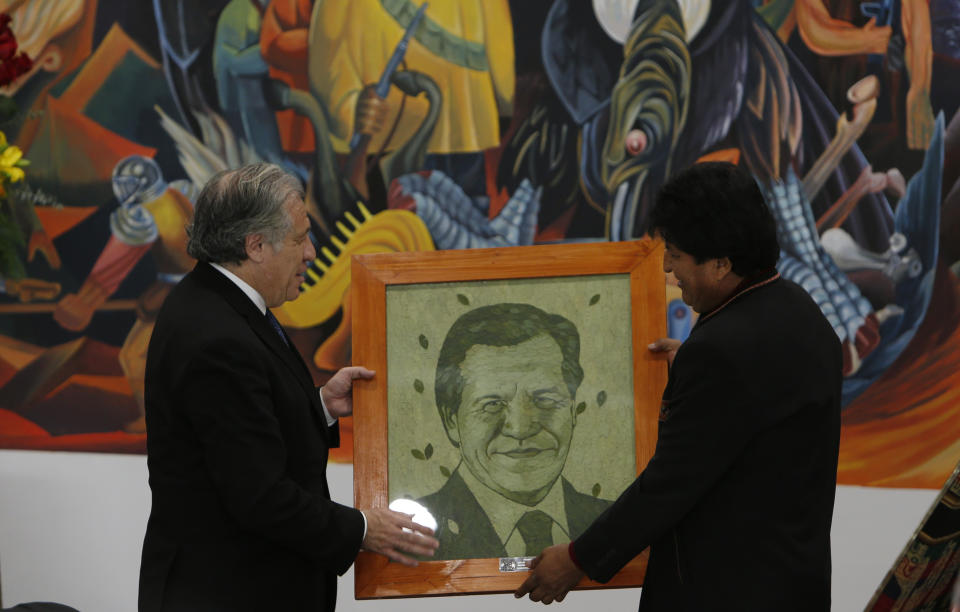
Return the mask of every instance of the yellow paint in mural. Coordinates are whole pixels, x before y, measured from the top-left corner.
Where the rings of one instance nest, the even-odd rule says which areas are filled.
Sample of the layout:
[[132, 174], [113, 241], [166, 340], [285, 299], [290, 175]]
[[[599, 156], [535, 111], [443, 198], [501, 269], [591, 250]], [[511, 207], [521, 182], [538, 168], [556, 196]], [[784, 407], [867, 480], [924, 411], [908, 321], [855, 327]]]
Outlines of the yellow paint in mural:
[[[320, 249], [324, 259], [318, 255], [313, 264], [323, 272], [322, 276], [310, 271], [314, 284], [304, 284], [299, 298], [272, 310], [282, 325], [298, 329], [313, 327], [326, 321], [336, 313], [348, 293], [350, 284], [350, 259], [353, 254], [434, 250], [434, 245], [426, 227], [417, 215], [407, 210], [386, 210], [366, 219], [346, 241], [336, 246], [339, 251], [336, 255], [327, 246]], [[365, 216], [370, 214], [363, 209]]]
[[[443, 100], [439, 118], [428, 145], [429, 153], [473, 152], [500, 145], [499, 117], [511, 115], [515, 85], [513, 34], [508, 0], [446, 0], [430, 2], [418, 35], [411, 39], [405, 58], [407, 69], [421, 72], [431, 77], [441, 89]], [[404, 14], [422, 4], [422, 0], [356, 0], [337, 2], [319, 0], [315, 6], [311, 21], [308, 66], [311, 91], [330, 111], [332, 141], [336, 152], [346, 152], [353, 132], [354, 112], [361, 89], [378, 81], [404, 30], [393, 14]], [[408, 97], [388, 150], [398, 148], [414, 134], [428, 110], [425, 96]], [[372, 138], [369, 150], [378, 151], [397, 119], [403, 95], [393, 86], [387, 98], [390, 105], [384, 129]]]

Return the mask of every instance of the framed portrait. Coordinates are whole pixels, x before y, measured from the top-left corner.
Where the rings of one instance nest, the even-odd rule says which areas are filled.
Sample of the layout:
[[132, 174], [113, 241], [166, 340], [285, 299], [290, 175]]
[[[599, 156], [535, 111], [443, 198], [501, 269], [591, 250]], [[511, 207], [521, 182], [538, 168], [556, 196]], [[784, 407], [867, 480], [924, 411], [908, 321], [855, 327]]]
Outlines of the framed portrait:
[[[440, 549], [414, 569], [387, 561], [383, 556], [362, 552], [355, 563], [355, 594], [358, 599], [440, 594], [509, 592], [520, 586], [526, 574], [524, 562], [547, 546], [575, 540], [629, 485], [653, 455], [661, 394], [666, 381], [666, 362], [647, 350], [647, 343], [666, 334], [665, 295], [661, 243], [649, 239], [640, 241], [361, 255], [352, 258], [353, 362], [377, 370], [374, 379], [354, 384], [354, 490], [356, 507], [396, 507], [397, 502], [417, 509], [417, 522], [435, 523]], [[647, 563], [644, 552], [605, 585], [585, 579], [577, 588], [641, 586]]]

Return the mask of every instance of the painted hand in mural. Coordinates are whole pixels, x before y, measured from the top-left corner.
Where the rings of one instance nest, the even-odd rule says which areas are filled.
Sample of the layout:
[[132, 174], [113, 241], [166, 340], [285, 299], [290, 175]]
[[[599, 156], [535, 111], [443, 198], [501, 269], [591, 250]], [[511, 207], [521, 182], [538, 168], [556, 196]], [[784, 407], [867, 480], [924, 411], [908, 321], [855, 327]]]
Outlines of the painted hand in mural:
[[354, 124], [358, 133], [372, 136], [383, 130], [390, 107], [390, 103], [376, 95], [375, 87], [371, 85], [364, 88], [357, 105]]
[[[891, 26], [876, 26], [876, 18], [871, 18], [861, 29], [848, 22], [833, 18], [822, 0], [797, 0], [794, 9], [796, 25], [803, 40], [807, 46], [820, 55], [833, 56], [859, 54], [885, 54], [892, 32]], [[783, 41], [787, 42], [789, 31], [785, 25], [779, 32]]]

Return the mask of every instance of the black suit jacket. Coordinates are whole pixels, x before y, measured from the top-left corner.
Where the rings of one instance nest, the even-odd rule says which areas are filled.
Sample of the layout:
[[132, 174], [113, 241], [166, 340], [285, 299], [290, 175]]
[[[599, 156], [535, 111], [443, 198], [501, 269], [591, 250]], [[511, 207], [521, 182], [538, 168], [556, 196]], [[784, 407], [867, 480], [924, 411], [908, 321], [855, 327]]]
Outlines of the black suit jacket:
[[675, 357], [664, 393], [656, 452], [647, 467], [621, 497], [573, 545], [577, 559], [590, 577], [604, 582], [648, 545], [652, 553], [639, 605], [642, 611], [714, 610], [804, 612], [829, 610], [831, 581], [830, 530], [834, 500], [839, 442], [841, 374], [841, 348], [836, 334], [807, 294], [797, 285], [781, 279], [747, 289], [710, 316], [702, 317]]
[[[440, 560], [503, 557], [507, 556], [505, 545], [500, 539], [488, 516], [466, 484], [457, 469], [438, 491], [417, 501], [429, 510], [437, 521], [436, 537], [440, 544], [431, 560]], [[561, 478], [568, 531], [572, 538], [576, 538], [611, 504], [610, 500], [600, 499], [577, 491], [565, 478]]]
[[301, 357], [288, 347], [252, 302], [236, 285], [208, 264], [199, 263], [168, 296], [159, 315], [148, 349], [145, 396], [152, 508], [144, 540], [140, 580], [139, 608], [142, 612], [175, 611], [334, 610], [336, 598], [336, 575], [346, 572], [358, 553], [365, 525], [360, 511], [331, 502], [325, 475], [329, 448], [339, 445], [339, 428], [327, 426], [316, 388]]

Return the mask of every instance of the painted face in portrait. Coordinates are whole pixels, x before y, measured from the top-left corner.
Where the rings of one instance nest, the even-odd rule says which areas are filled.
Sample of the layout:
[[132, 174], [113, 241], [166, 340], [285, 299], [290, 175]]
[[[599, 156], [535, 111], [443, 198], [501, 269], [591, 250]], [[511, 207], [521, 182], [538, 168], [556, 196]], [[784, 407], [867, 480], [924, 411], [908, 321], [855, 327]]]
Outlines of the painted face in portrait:
[[463, 461], [475, 476], [487, 486], [514, 501], [533, 505], [545, 496], [562, 471], [569, 449], [575, 423], [575, 403], [562, 373], [563, 354], [556, 341], [548, 335], [544, 334], [512, 346], [475, 345], [469, 349], [460, 365], [464, 383], [459, 410], [450, 417], [445, 425], [452, 440], [460, 445]]

